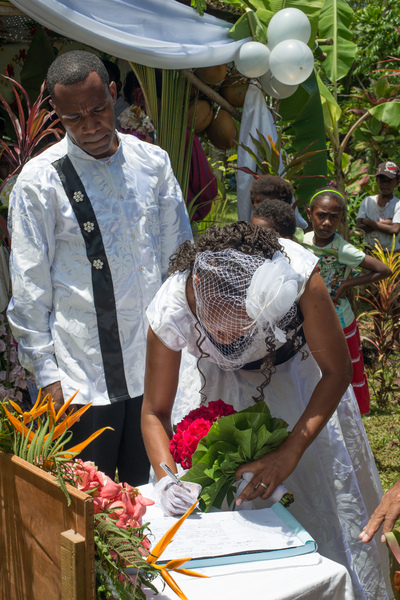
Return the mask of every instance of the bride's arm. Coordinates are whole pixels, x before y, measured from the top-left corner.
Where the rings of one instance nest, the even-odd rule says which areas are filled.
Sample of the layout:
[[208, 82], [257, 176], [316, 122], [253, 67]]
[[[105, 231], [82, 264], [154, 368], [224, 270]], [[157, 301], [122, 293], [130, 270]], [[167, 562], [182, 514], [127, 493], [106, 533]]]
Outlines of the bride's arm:
[[165, 462], [176, 473], [176, 466], [169, 451], [169, 443], [172, 436], [171, 413], [177, 389], [181, 356], [181, 352], [168, 349], [149, 327], [147, 342], [146, 367], [145, 376], [144, 397], [141, 423], [142, 433], [148, 456], [158, 479], [164, 477], [166, 473], [159, 467], [160, 462]]
[[[236, 472], [237, 479], [246, 471], [254, 472], [254, 477], [239, 497], [239, 503], [260, 496], [267, 499], [277, 486], [281, 483], [293, 472], [306, 449], [316, 438], [331, 416], [351, 381], [352, 373], [351, 361], [342, 328], [324, 282], [318, 273], [314, 272], [311, 276], [299, 303], [304, 319], [303, 328], [308, 346], [321, 371], [321, 377], [312, 394], [309, 403], [287, 439], [277, 450], [253, 462], [238, 468]], [[261, 486], [255, 489], [260, 481], [269, 486], [267, 491]]]

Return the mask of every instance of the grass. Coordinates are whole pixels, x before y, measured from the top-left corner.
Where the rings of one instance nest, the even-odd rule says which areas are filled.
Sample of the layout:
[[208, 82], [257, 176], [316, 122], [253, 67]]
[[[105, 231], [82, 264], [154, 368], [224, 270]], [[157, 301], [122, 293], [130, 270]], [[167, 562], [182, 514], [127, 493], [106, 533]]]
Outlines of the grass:
[[371, 414], [363, 416], [362, 420], [369, 440], [381, 480], [384, 491], [385, 491], [400, 478], [400, 406], [393, 403], [386, 408], [380, 408], [373, 399], [371, 400]]

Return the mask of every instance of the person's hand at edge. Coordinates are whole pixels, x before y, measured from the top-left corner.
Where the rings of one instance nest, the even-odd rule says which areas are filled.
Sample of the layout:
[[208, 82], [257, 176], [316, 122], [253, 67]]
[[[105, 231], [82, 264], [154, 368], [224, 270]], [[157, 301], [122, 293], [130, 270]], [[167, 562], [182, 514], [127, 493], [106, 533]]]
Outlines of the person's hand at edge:
[[396, 520], [400, 517], [400, 480], [394, 484], [383, 497], [380, 503], [373, 513], [370, 519], [358, 537], [365, 543], [370, 542], [374, 535], [383, 523], [381, 541], [385, 543], [386, 539], [384, 534], [390, 532], [394, 528]]

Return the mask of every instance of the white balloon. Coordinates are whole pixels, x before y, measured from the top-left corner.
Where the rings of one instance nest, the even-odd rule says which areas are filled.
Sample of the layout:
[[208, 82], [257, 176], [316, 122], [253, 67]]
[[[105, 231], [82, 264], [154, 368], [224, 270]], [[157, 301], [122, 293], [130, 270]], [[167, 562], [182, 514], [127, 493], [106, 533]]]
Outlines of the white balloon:
[[247, 42], [242, 45], [239, 50], [235, 62], [237, 70], [245, 76], [248, 77], [258, 77], [269, 71], [269, 61], [270, 51], [267, 46], [258, 42]]
[[269, 72], [259, 78], [263, 89], [267, 95], [277, 99], [282, 99], [290, 97], [298, 89], [298, 85], [289, 86], [281, 83], [276, 78], [272, 76], [271, 72]]
[[287, 98], [294, 94], [298, 88], [298, 84], [294, 85], [288, 85], [284, 84], [279, 81], [273, 76], [271, 76], [270, 83], [271, 87], [279, 94], [279, 98], [282, 99]]
[[307, 44], [310, 38], [311, 32], [311, 24], [304, 12], [296, 8], [286, 8], [276, 13], [272, 18], [268, 26], [267, 31], [268, 44], [271, 50], [280, 42], [289, 39], [295, 39]]
[[310, 48], [303, 42], [296, 40], [288, 40], [278, 43], [272, 50], [270, 56], [269, 64], [272, 75], [280, 82], [287, 85], [296, 85], [302, 83], [309, 77], [313, 70], [314, 62], [313, 54]]

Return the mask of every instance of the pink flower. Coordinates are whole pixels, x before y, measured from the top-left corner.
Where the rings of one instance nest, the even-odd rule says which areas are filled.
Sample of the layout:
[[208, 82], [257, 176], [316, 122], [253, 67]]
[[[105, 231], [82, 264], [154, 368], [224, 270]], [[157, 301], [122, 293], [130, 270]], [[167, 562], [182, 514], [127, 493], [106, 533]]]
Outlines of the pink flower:
[[102, 472], [97, 470], [96, 478], [99, 484], [99, 496], [104, 499], [110, 501], [119, 496], [121, 492], [121, 484], [116, 483], [109, 477]]
[[208, 432], [212, 424], [221, 417], [232, 414], [236, 412], [232, 406], [225, 403], [221, 400], [211, 402], [206, 406], [199, 407], [191, 411], [176, 427], [176, 432], [171, 440], [169, 448], [174, 460], [185, 468], [191, 468], [192, 464], [191, 457], [197, 447], [198, 443]]
[[146, 511], [146, 507], [154, 503], [154, 501], [146, 498], [135, 488], [128, 484], [116, 483], [104, 473], [98, 470], [94, 463], [90, 462], [84, 462], [78, 458], [72, 466], [73, 473], [75, 476], [75, 484], [77, 488], [90, 494], [93, 498], [95, 514], [108, 511], [110, 519], [115, 520], [118, 526], [127, 529], [136, 529], [142, 525], [142, 518]]
[[206, 436], [212, 424], [213, 423], [202, 418], [198, 418], [191, 423], [189, 425], [185, 430], [181, 430], [176, 433], [171, 440], [169, 448], [175, 461], [180, 463], [185, 468], [191, 468], [192, 464], [191, 458], [196, 449], [199, 442], [202, 438]]
[[95, 491], [99, 488], [99, 483], [97, 477], [97, 468], [92, 462], [88, 461], [84, 462], [80, 459], [77, 459], [76, 463], [74, 466], [74, 474], [76, 475], [75, 484], [78, 489], [82, 491], [90, 493]]
[[139, 491], [135, 488], [126, 483], [122, 487], [116, 501], [108, 506], [109, 509], [114, 509], [115, 514], [119, 516], [124, 512], [140, 524], [142, 524], [142, 518], [146, 511], [146, 506], [154, 504], [154, 501], [143, 497]]
[[212, 401], [206, 406], [202, 406], [195, 409], [189, 412], [187, 416], [177, 425], [177, 431], [180, 429], [186, 429], [195, 419], [201, 418], [215, 422], [218, 418], [232, 414], [236, 412], [232, 406], [225, 403], [221, 400], [216, 401]]

